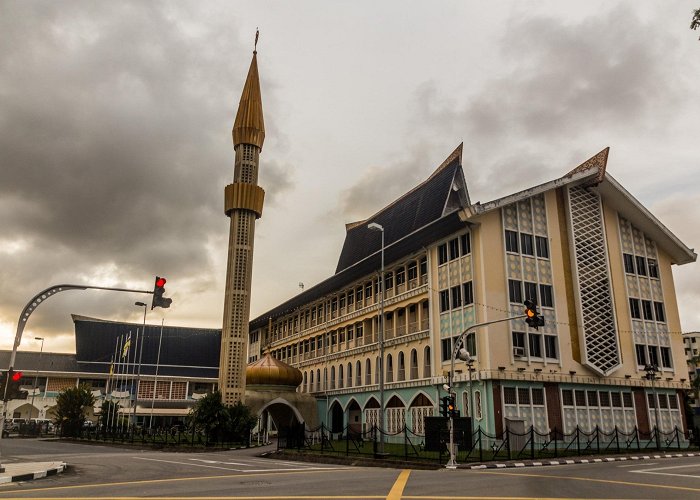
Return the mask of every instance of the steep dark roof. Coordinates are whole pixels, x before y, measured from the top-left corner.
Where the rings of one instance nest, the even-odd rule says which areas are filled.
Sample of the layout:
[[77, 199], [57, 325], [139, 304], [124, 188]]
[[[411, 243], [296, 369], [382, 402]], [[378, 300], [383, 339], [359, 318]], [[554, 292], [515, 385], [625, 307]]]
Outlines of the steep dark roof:
[[[205, 377], [218, 378], [218, 373], [221, 337], [221, 330], [211, 329], [164, 326], [159, 359], [158, 354], [161, 326], [146, 324], [146, 334], [143, 340], [143, 352], [141, 356], [141, 374], [155, 374], [156, 364], [160, 375], [166, 375], [188, 377]], [[76, 362], [80, 371], [86, 372], [107, 373], [120, 336], [124, 336], [130, 332], [132, 336], [131, 347], [128, 355], [132, 364], [136, 347], [136, 332], [144, 325], [136, 323], [113, 322], [73, 315], [76, 343]], [[139, 337], [139, 348], [142, 341]]]
[[380, 249], [381, 243], [381, 233], [367, 229], [368, 223], [377, 223], [384, 228], [385, 246], [388, 246], [427, 225], [439, 219], [449, 211], [461, 208], [462, 203], [449, 203], [456, 192], [452, 189], [454, 185], [462, 191], [463, 203], [469, 203], [461, 165], [461, 146], [424, 182], [389, 205], [367, 220], [348, 225], [345, 239], [336, 270], [337, 273], [357, 263]]
[[333, 276], [308, 289], [252, 320], [249, 325], [251, 331], [265, 326], [269, 320], [277, 318], [293, 311], [380, 269], [381, 265], [381, 233], [368, 230], [366, 226], [373, 221], [382, 225], [385, 231], [385, 263], [389, 264], [410, 255], [468, 225], [458, 217], [458, 210], [470, 204], [461, 164], [462, 148], [461, 143], [427, 180], [367, 220], [348, 225], [346, 238], [336, 272]]

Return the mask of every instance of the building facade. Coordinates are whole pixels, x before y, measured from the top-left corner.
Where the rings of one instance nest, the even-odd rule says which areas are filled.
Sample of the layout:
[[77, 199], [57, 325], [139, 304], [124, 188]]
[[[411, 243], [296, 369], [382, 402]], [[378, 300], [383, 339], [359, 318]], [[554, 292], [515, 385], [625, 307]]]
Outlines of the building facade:
[[[499, 433], [513, 420], [544, 432], [555, 429], [565, 432], [581, 429], [622, 430], [685, 429], [681, 393], [689, 385], [671, 266], [694, 262], [697, 256], [607, 173], [607, 149], [555, 180], [483, 204], [471, 203], [462, 168], [461, 145], [421, 184], [369, 218], [346, 226], [347, 234], [334, 275], [251, 321], [249, 360], [265, 351], [301, 370], [304, 376], [299, 390], [317, 396], [319, 419], [337, 431], [347, 425], [366, 430], [379, 421], [379, 340], [381, 293], [379, 278], [382, 250], [385, 256], [384, 334], [384, 421], [387, 432], [397, 432], [404, 427], [422, 436], [425, 416], [437, 415], [456, 338], [471, 326], [524, 314], [523, 300], [535, 299], [546, 323], [536, 331], [519, 319], [476, 328], [467, 335], [466, 346], [473, 358], [472, 370], [458, 360], [453, 379], [459, 410], [485, 432]], [[646, 364], [659, 365], [654, 385], [644, 377]], [[385, 244], [381, 249], [381, 234], [366, 227], [373, 222], [384, 228]]]
[[[82, 385], [89, 385], [96, 400], [93, 411], [89, 413], [88, 419], [96, 423], [100, 407], [106, 399], [119, 403], [121, 416], [140, 425], [160, 427], [182, 422], [196, 401], [216, 388], [218, 379], [218, 364], [221, 330], [153, 325], [146, 325], [145, 336], [141, 333], [144, 325], [96, 319], [74, 315], [76, 354], [24, 352], [18, 352], [15, 365], [16, 369], [23, 372], [21, 387], [26, 393], [26, 399], [14, 399], [8, 402], [8, 418], [25, 418], [53, 419], [57, 396], [61, 390]], [[0, 351], [0, 365], [9, 363], [10, 351]]]

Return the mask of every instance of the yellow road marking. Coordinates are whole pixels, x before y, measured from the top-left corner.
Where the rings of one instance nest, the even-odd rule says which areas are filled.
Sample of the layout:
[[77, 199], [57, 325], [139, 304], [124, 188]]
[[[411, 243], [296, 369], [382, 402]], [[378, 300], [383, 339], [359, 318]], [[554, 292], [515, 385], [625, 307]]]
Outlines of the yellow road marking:
[[411, 470], [402, 470], [389, 493], [386, 498], [386, 500], [401, 500], [403, 492], [409, 477]]
[[563, 479], [574, 480], [612, 484], [616, 484], [630, 486], [645, 487], [665, 489], [680, 490], [685, 491], [700, 492], [700, 489], [687, 487], [664, 485], [645, 483], [638, 483], [626, 481], [613, 480], [597, 479], [586, 477], [564, 476], [560, 476], [540, 474], [515, 473], [501, 472], [494, 472], [480, 471], [477, 473], [486, 474], [494, 474], [529, 477], [534, 477], [552, 479]]
[[[222, 475], [161, 479], [130, 481], [113, 482], [109, 483], [100, 483], [76, 485], [58, 486], [45, 488], [21, 489], [21, 493], [30, 492], [49, 491], [69, 489], [79, 489], [110, 486], [165, 483], [172, 482], [225, 479], [243, 477], [250, 477], [267, 476], [320, 473], [327, 473], [329, 469], [323, 470], [296, 471], [286, 472], [255, 473], [247, 474], [230, 474]], [[16, 494], [18, 490], [14, 489], [0, 492], [0, 498], [5, 494]], [[356, 471], [351, 468], [336, 469], [337, 472], [346, 471]], [[308, 497], [297, 497], [279, 497], [282, 498], [309, 498]], [[384, 496], [366, 497], [369, 498], [385, 498]], [[220, 497], [223, 498], [239, 498], [237, 497]], [[350, 498], [358, 498], [358, 496], [347, 497]], [[253, 498], [265, 498], [263, 497], [250, 497]], [[339, 498], [347, 498], [345, 497], [336, 497]]]

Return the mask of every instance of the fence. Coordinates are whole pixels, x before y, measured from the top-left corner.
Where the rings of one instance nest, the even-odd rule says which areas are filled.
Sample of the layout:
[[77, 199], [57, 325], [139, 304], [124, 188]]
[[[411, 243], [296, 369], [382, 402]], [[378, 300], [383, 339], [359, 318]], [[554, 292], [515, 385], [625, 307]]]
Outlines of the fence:
[[[655, 429], [650, 432], [644, 432], [635, 427], [631, 432], [625, 432], [615, 427], [610, 433], [596, 427], [589, 432], [577, 426], [571, 433], [565, 433], [555, 428], [546, 433], [540, 433], [533, 427], [521, 434], [508, 429], [500, 434], [490, 434], [478, 428], [473, 432], [470, 446], [458, 450], [457, 463], [482, 462], [498, 460], [543, 459], [570, 456], [635, 453], [654, 450], [667, 452], [699, 448], [700, 429], [685, 433], [676, 427], [670, 433]], [[333, 455], [376, 457], [380, 456], [407, 461], [445, 463], [449, 457], [447, 447], [448, 437], [444, 433], [440, 435], [438, 450], [427, 450], [425, 436], [416, 434], [406, 427], [395, 433], [387, 433], [374, 426], [368, 431], [360, 431], [353, 427], [346, 427], [340, 432], [331, 432], [324, 424], [314, 429], [307, 429], [302, 425], [279, 432], [278, 449], [295, 450], [300, 452]]]
[[213, 437], [204, 432], [190, 430], [177, 427], [166, 429], [144, 429], [136, 427], [133, 431], [129, 428], [111, 430], [93, 429], [83, 429], [76, 438], [81, 440], [117, 444], [128, 444], [161, 448], [181, 448], [185, 447], [192, 448], [228, 448], [242, 446], [249, 446], [256, 441], [260, 441], [259, 437], [251, 433], [248, 439], [232, 441], [221, 437]]

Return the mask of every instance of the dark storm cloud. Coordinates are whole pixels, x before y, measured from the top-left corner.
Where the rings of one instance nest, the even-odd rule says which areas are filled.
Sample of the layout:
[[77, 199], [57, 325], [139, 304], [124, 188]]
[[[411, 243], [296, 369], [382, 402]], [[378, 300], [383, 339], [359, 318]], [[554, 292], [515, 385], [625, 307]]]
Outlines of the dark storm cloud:
[[[111, 270], [104, 278], [116, 287], [118, 282], [148, 280], [153, 273], [176, 273], [182, 278], [211, 279], [210, 257], [204, 247], [209, 239], [227, 227], [222, 204], [224, 186], [232, 180], [233, 152], [229, 133], [251, 54], [235, 45], [235, 27], [223, 25], [215, 13], [193, 3], [197, 15], [178, 3], [122, 2], [5, 2], [0, 20], [0, 172], [0, 240], [6, 251], [0, 250], [1, 303], [0, 318], [14, 322], [21, 302], [51, 283], [84, 281]], [[268, 200], [292, 184], [287, 173], [272, 157], [265, 175]], [[51, 307], [42, 307], [47, 328]]]
[[[429, 129], [432, 137], [464, 137], [468, 158], [465, 162], [468, 183], [476, 188], [478, 199], [483, 194], [506, 194], [503, 179], [514, 179], [514, 171], [530, 171], [542, 181], [558, 176], [609, 145], [605, 141], [612, 135], [630, 137], [649, 132], [663, 133], [667, 124], [682, 103], [684, 88], [680, 80], [668, 77], [680, 70], [681, 62], [671, 49], [673, 41], [657, 30], [651, 37], [652, 28], [627, 9], [619, 8], [568, 24], [546, 17], [513, 18], [508, 21], [508, 30], [500, 42], [500, 49], [505, 63], [497, 77], [485, 80], [481, 90], [470, 96], [467, 104], [459, 105], [439, 93], [437, 83], [429, 82], [420, 86], [415, 93], [416, 122]], [[580, 148], [589, 137], [590, 148]]]
[[338, 209], [340, 213], [335, 215], [346, 222], [352, 222], [368, 218], [379, 210], [411, 189], [427, 178], [432, 171], [438, 164], [432, 165], [433, 160], [428, 157], [424, 148], [413, 145], [409, 150], [408, 158], [395, 161], [388, 165], [376, 166], [366, 169], [360, 179], [350, 187], [341, 191]]

